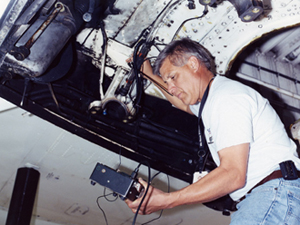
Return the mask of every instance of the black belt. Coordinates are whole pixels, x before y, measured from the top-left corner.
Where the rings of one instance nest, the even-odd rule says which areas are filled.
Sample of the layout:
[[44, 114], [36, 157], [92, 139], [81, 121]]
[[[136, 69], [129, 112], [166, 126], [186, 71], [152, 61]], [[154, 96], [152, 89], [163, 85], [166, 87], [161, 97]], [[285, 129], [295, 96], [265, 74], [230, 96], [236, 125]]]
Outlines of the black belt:
[[[295, 179], [300, 178], [300, 171], [297, 171], [295, 165], [294, 167], [294, 163], [291, 161], [288, 161], [281, 163], [280, 166], [282, 170], [277, 170], [273, 172], [262, 180], [247, 192], [247, 194], [251, 193], [253, 189], [271, 180], [279, 178], [283, 178], [287, 180], [294, 180]], [[283, 165], [286, 166], [286, 165], [290, 166], [291, 164], [292, 162], [293, 170], [293, 178], [291, 179], [285, 174], [282, 173], [285, 173], [285, 169], [283, 169]], [[245, 199], [246, 196], [243, 196], [239, 201], [239, 202]], [[290, 170], [289, 167], [288, 170]], [[284, 172], [281, 171], [284, 170]], [[287, 171], [290, 172], [292, 171]]]
[[[251, 189], [250, 189], [248, 193], [251, 193], [252, 190], [257, 187], [264, 184], [265, 183], [271, 180], [279, 178], [283, 178], [283, 176], [281, 170], [278, 170], [273, 172], [262, 180]], [[300, 177], [300, 171], [297, 171], [298, 177]]]
[[[258, 183], [252, 188], [247, 192], [247, 194], [251, 193], [253, 189], [265, 183], [274, 179], [280, 178], [284, 178], [286, 180], [294, 180], [300, 178], [300, 171], [297, 171], [297, 169], [294, 164], [294, 162], [289, 160], [290, 161], [286, 161], [279, 164], [281, 170], [277, 170], [273, 172]], [[223, 214], [224, 215], [230, 215], [230, 211], [235, 211], [237, 210], [236, 205], [247, 197], [245, 195], [237, 201], [233, 201], [230, 197], [226, 199], [230, 199], [224, 203]]]

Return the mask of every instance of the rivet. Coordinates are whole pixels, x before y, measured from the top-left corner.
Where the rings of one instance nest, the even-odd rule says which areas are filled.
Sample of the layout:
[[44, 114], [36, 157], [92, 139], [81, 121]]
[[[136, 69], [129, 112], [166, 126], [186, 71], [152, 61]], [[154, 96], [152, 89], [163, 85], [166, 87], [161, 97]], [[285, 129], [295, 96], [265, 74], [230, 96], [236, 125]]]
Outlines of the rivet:
[[246, 21], [252, 20], [250, 19], [253, 18], [249, 15], [247, 15], [242, 18]]
[[253, 14], [254, 13], [256, 13], [260, 12], [260, 9], [259, 8], [256, 8], [252, 9]]

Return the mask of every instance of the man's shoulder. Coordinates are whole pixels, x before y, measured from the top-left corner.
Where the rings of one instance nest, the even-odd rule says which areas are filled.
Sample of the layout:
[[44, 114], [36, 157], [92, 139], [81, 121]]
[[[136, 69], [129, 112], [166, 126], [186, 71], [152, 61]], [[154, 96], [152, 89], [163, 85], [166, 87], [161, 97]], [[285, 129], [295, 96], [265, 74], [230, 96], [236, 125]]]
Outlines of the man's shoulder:
[[217, 75], [215, 78], [214, 84], [211, 89], [212, 92], [214, 92], [214, 94], [225, 97], [229, 95], [236, 95], [246, 93], [246, 94], [250, 94], [251, 92], [255, 92], [254, 89], [250, 88], [250, 87], [245, 85], [238, 81], [234, 80], [222, 75]]

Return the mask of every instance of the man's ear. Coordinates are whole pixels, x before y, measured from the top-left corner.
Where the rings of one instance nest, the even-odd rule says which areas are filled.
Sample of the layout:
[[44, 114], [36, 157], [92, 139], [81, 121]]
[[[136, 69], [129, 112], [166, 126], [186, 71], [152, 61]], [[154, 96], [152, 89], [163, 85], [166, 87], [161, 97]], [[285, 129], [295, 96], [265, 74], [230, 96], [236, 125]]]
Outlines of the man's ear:
[[196, 57], [195, 56], [191, 56], [189, 59], [187, 65], [188, 63], [188, 65], [192, 70], [193, 71], [195, 72], [199, 69], [200, 63]]

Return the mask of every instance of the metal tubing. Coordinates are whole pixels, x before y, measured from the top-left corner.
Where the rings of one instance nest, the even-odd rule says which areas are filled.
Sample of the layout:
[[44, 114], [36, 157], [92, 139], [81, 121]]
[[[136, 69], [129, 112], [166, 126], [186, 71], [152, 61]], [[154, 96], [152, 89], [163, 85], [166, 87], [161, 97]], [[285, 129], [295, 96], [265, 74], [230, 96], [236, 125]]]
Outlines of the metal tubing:
[[19, 168], [17, 172], [16, 178], [13, 191], [6, 222], [6, 225], [30, 225], [35, 198], [38, 184], [39, 180], [40, 174], [36, 169], [30, 168], [25, 167], [23, 168]]
[[277, 92], [288, 96], [294, 98], [298, 100], [300, 100], [300, 95], [297, 94], [283, 89], [279, 87], [273, 85], [263, 81], [258, 80], [242, 73], [238, 72], [237, 71], [236, 76], [241, 78], [258, 84], [268, 88]]
[[46, 20], [32, 36], [27, 42], [25, 45], [26, 48], [30, 49], [35, 42], [40, 36], [48, 26], [55, 18], [58, 14], [59, 13], [64, 9], [64, 6], [60, 3], [61, 4], [57, 4], [54, 11], [51, 14]]

